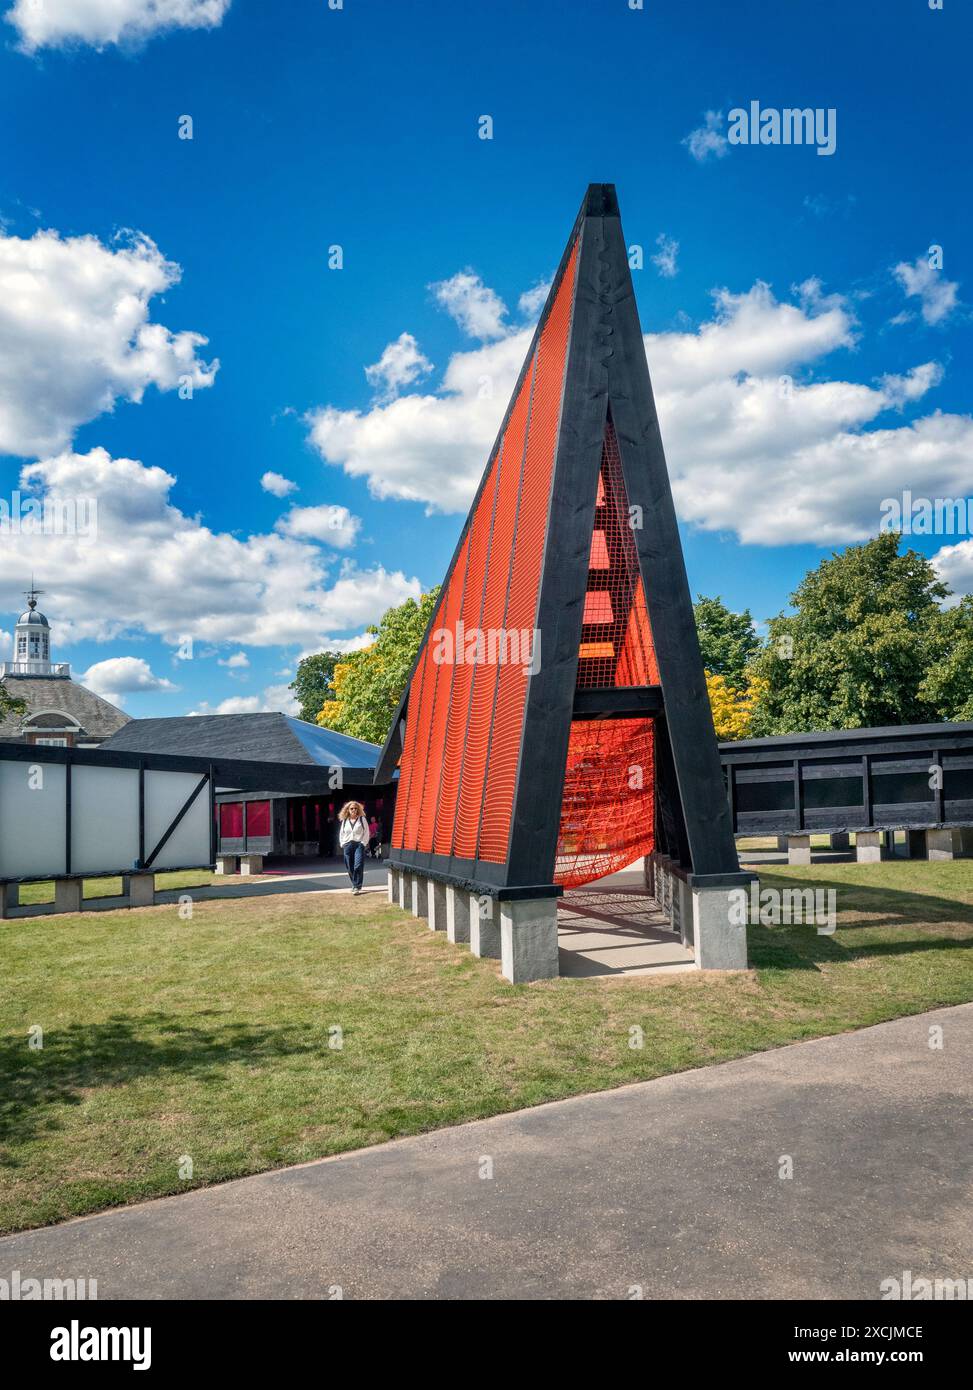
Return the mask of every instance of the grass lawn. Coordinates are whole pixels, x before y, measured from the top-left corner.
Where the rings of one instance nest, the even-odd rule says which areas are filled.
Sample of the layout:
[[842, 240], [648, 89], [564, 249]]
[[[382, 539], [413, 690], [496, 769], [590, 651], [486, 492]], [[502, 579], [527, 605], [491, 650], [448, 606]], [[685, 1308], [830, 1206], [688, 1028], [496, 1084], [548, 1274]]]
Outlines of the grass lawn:
[[[498, 963], [475, 958], [374, 894], [291, 895], [196, 904], [191, 920], [181, 920], [175, 907], [0, 922], [0, 1229], [9, 1231], [588, 1091], [607, 1088], [973, 998], [973, 861], [816, 865], [809, 869], [761, 868], [762, 881], [838, 888], [839, 930], [827, 938], [806, 927], [750, 927], [751, 973], [553, 980], [515, 987], [500, 979]], [[33, 1024], [43, 1028], [43, 1049], [27, 1045]], [[643, 1029], [644, 1047], [630, 1047], [630, 1028]], [[184, 1155], [192, 1159], [192, 1178], [179, 1177]]]

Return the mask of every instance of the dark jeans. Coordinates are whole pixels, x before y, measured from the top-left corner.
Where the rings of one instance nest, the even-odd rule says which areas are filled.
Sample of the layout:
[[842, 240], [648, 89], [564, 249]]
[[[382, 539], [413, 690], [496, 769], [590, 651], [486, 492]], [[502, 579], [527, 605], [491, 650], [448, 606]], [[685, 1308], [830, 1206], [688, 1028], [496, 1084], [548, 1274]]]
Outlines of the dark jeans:
[[353, 887], [361, 888], [363, 884], [364, 862], [364, 847], [359, 841], [349, 841], [343, 848], [345, 864]]

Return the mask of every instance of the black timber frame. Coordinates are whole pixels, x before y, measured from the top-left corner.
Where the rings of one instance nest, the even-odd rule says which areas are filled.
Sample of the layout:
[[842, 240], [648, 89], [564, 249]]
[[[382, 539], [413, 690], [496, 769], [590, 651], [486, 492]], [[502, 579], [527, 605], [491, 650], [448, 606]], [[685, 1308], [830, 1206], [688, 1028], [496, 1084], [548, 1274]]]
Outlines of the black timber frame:
[[[578, 241], [577, 266], [535, 625], [541, 636], [542, 664], [530, 675], [524, 714], [507, 857], [503, 864], [392, 847], [389, 864], [504, 897], [558, 892], [552, 883], [571, 720], [654, 716], [662, 744], [663, 775], [657, 779], [657, 803], [662, 799], [666, 850], [699, 885], [749, 881], [752, 875], [740, 873], [695, 627], [694, 616], [614, 186], [596, 183], [589, 187], [452, 560], [420, 648], [430, 638], [478, 502], [574, 244]], [[602, 453], [609, 411], [615, 428], [628, 504], [642, 506], [645, 525], [633, 531], [662, 686], [635, 690], [575, 691]], [[376, 781], [387, 781], [403, 746], [410, 685], [419, 663], [417, 658], [375, 771]]]
[[[973, 723], [946, 723], [786, 735], [721, 744], [720, 750], [732, 827], [736, 835], [787, 834], [865, 830], [956, 828], [973, 827]], [[861, 782], [861, 797], [843, 804], [808, 806], [808, 788], [821, 783]], [[740, 808], [741, 794], [751, 788], [762, 788], [786, 801], [790, 788], [790, 806], [747, 811]], [[928, 785], [928, 793], [921, 799], [891, 798], [892, 778], [910, 778]], [[968, 796], [949, 796], [948, 778], [953, 774], [964, 774]], [[933, 767], [944, 773], [939, 785], [930, 777]]]

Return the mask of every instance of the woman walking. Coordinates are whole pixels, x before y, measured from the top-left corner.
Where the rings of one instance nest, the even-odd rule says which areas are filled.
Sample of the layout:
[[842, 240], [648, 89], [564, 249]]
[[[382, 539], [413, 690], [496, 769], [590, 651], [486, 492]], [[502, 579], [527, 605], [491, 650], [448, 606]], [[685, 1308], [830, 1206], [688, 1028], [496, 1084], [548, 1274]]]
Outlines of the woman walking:
[[339, 816], [340, 822], [339, 843], [342, 849], [345, 863], [352, 885], [352, 894], [359, 894], [362, 890], [364, 866], [364, 853], [370, 837], [368, 824], [362, 804], [353, 800], [343, 806]]

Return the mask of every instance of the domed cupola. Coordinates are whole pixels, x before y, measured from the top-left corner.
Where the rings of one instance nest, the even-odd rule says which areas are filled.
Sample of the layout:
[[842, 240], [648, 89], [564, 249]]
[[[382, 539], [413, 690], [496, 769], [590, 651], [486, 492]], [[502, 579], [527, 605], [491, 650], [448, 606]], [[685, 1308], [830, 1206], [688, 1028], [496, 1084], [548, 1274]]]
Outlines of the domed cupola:
[[26, 667], [23, 673], [33, 676], [52, 675], [50, 656], [50, 627], [46, 616], [37, 609], [37, 599], [41, 591], [36, 590], [32, 582], [30, 590], [26, 593], [28, 608], [19, 618], [15, 627], [14, 642], [14, 664], [18, 667]]

